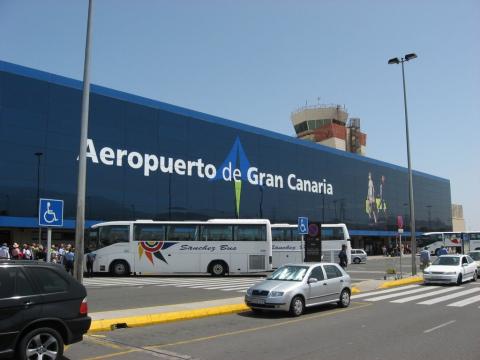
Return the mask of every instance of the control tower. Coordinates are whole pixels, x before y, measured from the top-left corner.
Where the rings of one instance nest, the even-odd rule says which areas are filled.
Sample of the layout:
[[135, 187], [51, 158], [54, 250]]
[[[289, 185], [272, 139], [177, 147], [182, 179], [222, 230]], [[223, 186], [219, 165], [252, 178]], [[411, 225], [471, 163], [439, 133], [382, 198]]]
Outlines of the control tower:
[[344, 106], [338, 105], [316, 105], [312, 106], [304, 106], [294, 111], [291, 115], [291, 120], [296, 132], [297, 138], [311, 141], [341, 150], [359, 154], [364, 156], [366, 152], [366, 135], [360, 131], [360, 118], [354, 118], [348, 119], [348, 113]]

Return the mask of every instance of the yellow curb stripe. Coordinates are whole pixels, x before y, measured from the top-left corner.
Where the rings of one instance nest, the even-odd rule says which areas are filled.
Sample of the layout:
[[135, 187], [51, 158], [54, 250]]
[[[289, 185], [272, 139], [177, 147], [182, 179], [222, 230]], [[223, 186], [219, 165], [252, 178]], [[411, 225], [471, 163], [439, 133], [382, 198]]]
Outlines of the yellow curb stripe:
[[356, 294], [361, 292], [358, 288], [354, 286], [353, 288], [352, 286], [351, 292], [352, 294]]
[[92, 323], [88, 333], [113, 330], [117, 324], [124, 324], [128, 327], [138, 327], [169, 322], [194, 319], [203, 317], [219, 315], [235, 313], [245, 311], [250, 309], [244, 304], [236, 304], [232, 305], [229, 305], [214, 307], [192, 310], [172, 312], [160, 314], [149, 314], [137, 316], [91, 321]]
[[384, 282], [379, 288], [381, 289], [385, 289], [393, 287], [416, 283], [423, 282], [423, 278], [418, 276], [417, 277], [413, 277], [404, 279], [389, 281]]

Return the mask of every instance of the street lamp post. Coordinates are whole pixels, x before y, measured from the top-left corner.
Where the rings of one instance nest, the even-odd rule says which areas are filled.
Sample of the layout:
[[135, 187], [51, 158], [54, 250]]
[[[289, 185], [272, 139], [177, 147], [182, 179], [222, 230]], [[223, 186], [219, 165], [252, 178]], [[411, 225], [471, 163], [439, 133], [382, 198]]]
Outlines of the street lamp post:
[[[37, 152], [33, 154], [37, 157], [37, 193], [36, 200], [37, 204], [36, 209], [36, 217], [38, 217], [39, 209], [40, 189], [40, 168], [41, 156], [44, 154], [41, 152]], [[38, 244], [41, 244], [41, 233], [42, 231], [40, 225], [38, 228]]]
[[82, 100], [81, 123], [80, 148], [79, 155], [79, 165], [77, 189], [76, 227], [75, 230], [75, 251], [74, 274], [76, 279], [81, 283], [83, 282], [83, 264], [84, 242], [85, 214], [86, 173], [86, 154], [87, 146], [88, 124], [89, 105], [90, 83], [89, 67], [90, 61], [91, 26], [92, 8], [93, 7], [92, 0], [89, 0], [88, 10], [86, 42], [84, 64], [83, 89]]
[[416, 275], [416, 245], [415, 222], [414, 208], [413, 185], [413, 180], [411, 162], [410, 150], [409, 131], [408, 120], [407, 105], [406, 90], [404, 68], [404, 63], [418, 57], [415, 53], [410, 53], [401, 58], [393, 58], [388, 61], [388, 64], [401, 64], [402, 68], [403, 89], [404, 99], [405, 126], [406, 128], [407, 155], [408, 163], [409, 189], [410, 218], [411, 243], [412, 263], [412, 275]]

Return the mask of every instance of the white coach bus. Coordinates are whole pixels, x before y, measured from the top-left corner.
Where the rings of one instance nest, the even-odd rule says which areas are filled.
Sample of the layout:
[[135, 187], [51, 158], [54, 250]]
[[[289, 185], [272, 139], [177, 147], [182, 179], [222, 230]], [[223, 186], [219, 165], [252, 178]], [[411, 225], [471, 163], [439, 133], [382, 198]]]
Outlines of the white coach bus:
[[243, 273], [268, 271], [272, 269], [272, 250], [271, 227], [269, 220], [255, 219], [215, 219], [207, 221], [158, 221], [146, 220], [105, 222], [94, 225], [87, 232], [86, 249], [95, 252], [94, 272], [107, 272], [117, 276], [125, 276], [131, 274], [195, 273], [209, 273], [215, 276], [221, 276], [227, 273]]
[[[298, 226], [290, 224], [272, 224], [272, 242], [273, 268], [277, 268], [282, 265], [288, 263], [298, 263], [303, 262], [302, 236], [298, 232]], [[339, 262], [338, 255], [343, 245], [346, 245], [347, 251], [348, 263], [351, 264], [351, 245], [349, 233], [345, 224], [341, 223], [337, 224], [321, 224], [322, 253], [322, 261], [327, 262]]]

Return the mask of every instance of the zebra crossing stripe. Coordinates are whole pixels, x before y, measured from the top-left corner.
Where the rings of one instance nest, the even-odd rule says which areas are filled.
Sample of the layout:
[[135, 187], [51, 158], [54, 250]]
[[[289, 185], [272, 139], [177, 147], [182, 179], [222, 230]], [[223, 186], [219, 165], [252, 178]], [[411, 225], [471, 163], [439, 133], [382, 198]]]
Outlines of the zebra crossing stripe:
[[370, 301], [374, 302], [391, 298], [398, 297], [415, 293], [423, 292], [427, 291], [431, 291], [431, 288], [425, 287], [420, 287], [415, 289], [406, 291], [399, 292], [392, 294], [385, 295], [376, 297], [370, 298], [365, 299], [365, 301]]
[[479, 295], [477, 296], [476, 296], [463, 300], [447, 305], [448, 306], [457, 307], [461, 307], [480, 301], [480, 295]]
[[352, 300], [371, 296], [376, 295], [390, 293], [405, 290], [405, 289], [416, 288], [420, 286], [418, 285], [410, 285], [406, 286], [401, 287], [384, 290], [374, 291], [366, 293], [351, 296]]
[[221, 289], [234, 288], [247, 288], [255, 284], [256, 283], [246, 283], [244, 284], [233, 284], [222, 286], [207, 287], [204, 289], [213, 290]]
[[429, 292], [425, 294], [416, 295], [404, 298], [391, 301], [393, 303], [404, 303], [415, 300], [440, 294], [455, 291], [461, 288], [445, 288], [440, 290]]
[[226, 288], [224, 289], [220, 289], [223, 291], [229, 291], [242, 290], [246, 291], [250, 286], [242, 286], [240, 287], [234, 287], [226, 289]]
[[477, 292], [480, 292], [480, 288], [472, 288], [474, 289], [470, 289], [452, 294], [433, 299], [418, 303], [418, 304], [425, 305], [430, 305], [449, 300], [454, 298], [459, 297]]

